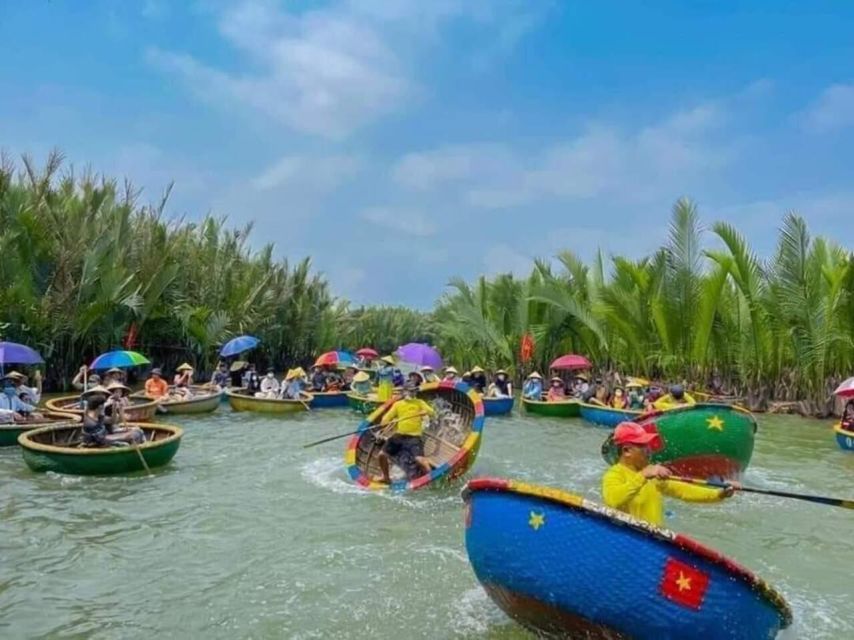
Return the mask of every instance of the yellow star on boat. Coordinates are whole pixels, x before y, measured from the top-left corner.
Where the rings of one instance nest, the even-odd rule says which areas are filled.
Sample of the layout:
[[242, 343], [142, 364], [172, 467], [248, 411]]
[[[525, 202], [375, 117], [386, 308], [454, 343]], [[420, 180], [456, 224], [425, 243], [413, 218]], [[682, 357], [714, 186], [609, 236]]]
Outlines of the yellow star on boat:
[[545, 515], [542, 513], [538, 513], [531, 511], [528, 525], [536, 531], [541, 527], [545, 525]]
[[679, 577], [676, 581], [680, 592], [685, 591], [691, 591], [691, 578], [685, 576], [681, 570], [679, 573]]
[[724, 431], [724, 421], [716, 415], [707, 419], [708, 429], [713, 430]]

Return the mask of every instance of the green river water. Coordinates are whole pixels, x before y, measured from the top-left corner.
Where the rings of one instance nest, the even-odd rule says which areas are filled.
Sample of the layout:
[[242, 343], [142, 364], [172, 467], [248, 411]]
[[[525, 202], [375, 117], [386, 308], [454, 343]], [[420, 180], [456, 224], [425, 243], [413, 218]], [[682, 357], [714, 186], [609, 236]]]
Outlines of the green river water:
[[[149, 477], [90, 478], [30, 473], [16, 447], [0, 450], [0, 629], [1, 638], [354, 638], [453, 638], [505, 640], [532, 637], [503, 615], [479, 587], [466, 559], [460, 488], [395, 496], [367, 493], [350, 484], [343, 467], [344, 440], [303, 450], [302, 443], [353, 429], [359, 420], [346, 410], [328, 410], [282, 418], [232, 413], [225, 405], [209, 416], [169, 419], [186, 429], [182, 445], [173, 463]], [[854, 639], [854, 511], [743, 494], [717, 506], [670, 503], [669, 527], [694, 535], [753, 569], [782, 591], [794, 609], [796, 623], [781, 638]], [[565, 488], [598, 500], [598, 483], [605, 466], [598, 453], [606, 432], [579, 422], [518, 416], [488, 419], [475, 473], [513, 477]], [[837, 449], [829, 423], [761, 415], [757, 447], [745, 484], [854, 498], [854, 455]]]

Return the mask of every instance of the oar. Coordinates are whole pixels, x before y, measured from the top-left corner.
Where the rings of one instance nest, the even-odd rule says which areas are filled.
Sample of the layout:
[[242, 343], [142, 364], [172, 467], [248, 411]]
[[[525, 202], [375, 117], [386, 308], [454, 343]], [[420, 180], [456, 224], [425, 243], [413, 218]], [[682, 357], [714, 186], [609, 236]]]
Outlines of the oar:
[[[326, 438], [303, 445], [303, 448], [309, 448], [328, 442], [355, 435], [361, 432], [362, 428], [358, 430], [337, 435]], [[386, 428], [395, 424], [404, 418], [399, 418], [386, 424], [375, 424], [368, 429]], [[427, 413], [421, 413], [411, 417], [413, 418], [428, 415]]]
[[[751, 493], [802, 500], [810, 502], [849, 509], [854, 509], [854, 500], [848, 500], [836, 498], [770, 490], [766, 490], [747, 487], [740, 487], [735, 490]], [[705, 481], [693, 478], [675, 476], [667, 479], [699, 485], [720, 488], [725, 488], [731, 486], [725, 483], [710, 481]]]
[[[140, 449], [140, 445], [135, 443], [130, 445], [135, 451], [147, 474], [151, 476], [151, 471]], [[120, 424], [122, 427], [126, 427], [126, 421], [124, 417], [124, 408], [120, 408], [119, 410], [121, 413]]]

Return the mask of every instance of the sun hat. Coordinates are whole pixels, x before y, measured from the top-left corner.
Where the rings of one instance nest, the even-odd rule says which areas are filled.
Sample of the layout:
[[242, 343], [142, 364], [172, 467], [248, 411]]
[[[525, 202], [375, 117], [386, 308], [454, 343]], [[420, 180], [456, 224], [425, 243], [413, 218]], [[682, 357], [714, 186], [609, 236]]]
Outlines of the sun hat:
[[105, 372], [108, 374], [123, 374], [123, 371], [118, 368], [114, 367]]
[[176, 371], [181, 371], [188, 370], [193, 371], [194, 369], [190, 364], [185, 362], [178, 367], [177, 367]]
[[613, 436], [613, 442], [617, 445], [632, 445], [649, 446], [653, 450], [660, 449], [662, 444], [661, 437], [653, 425], [650, 431], [637, 423], [628, 421], [620, 423], [615, 429]]
[[120, 382], [114, 381], [106, 387], [109, 392], [113, 392], [114, 390], [119, 389], [126, 393], [130, 393], [130, 388]]
[[363, 371], [359, 371], [353, 378], [353, 382], [362, 382], [370, 380], [370, 378], [369, 374]]
[[98, 395], [98, 394], [106, 396], [110, 395], [109, 389], [101, 385], [97, 385], [83, 392], [82, 396], [87, 397], [93, 395]]
[[432, 366], [428, 365], [424, 365], [419, 369], [423, 372], [427, 372], [428, 371], [433, 372], [434, 370]]
[[162, 370], [159, 368], [154, 368], [151, 370], [151, 374], [153, 375], [162, 376]]
[[589, 381], [589, 376], [582, 372], [575, 375], [575, 378], [586, 382]]
[[542, 379], [542, 376], [536, 371], [529, 374], [528, 379], [534, 378], [537, 379]]
[[459, 373], [458, 370], [454, 367], [453, 366], [449, 366], [444, 369], [445, 374], [446, 373], [452, 373], [456, 375], [460, 374]]
[[471, 372], [472, 374], [477, 373], [481, 373], [485, 371], [481, 368], [482, 367], [476, 365], [476, 366], [471, 369]]
[[230, 367], [230, 372], [236, 372], [242, 370], [247, 365], [246, 361], [237, 360], [232, 363]]
[[471, 378], [473, 372], [471, 371], [465, 371], [462, 375], [461, 377], [465, 379], [466, 378]]
[[495, 375], [508, 375], [506, 371], [503, 369], [499, 369], [495, 371]]
[[389, 364], [394, 365], [395, 361], [393, 357], [389, 355], [388, 355], [381, 358], [381, 361], [385, 362]]
[[563, 386], [564, 384], [564, 382], [560, 377], [556, 376], [555, 376], [550, 379], [550, 382], [557, 382], [561, 384]]
[[626, 383], [625, 387], [628, 389], [637, 388], [642, 388], [643, 386], [641, 383], [634, 379], [631, 379], [630, 381]]

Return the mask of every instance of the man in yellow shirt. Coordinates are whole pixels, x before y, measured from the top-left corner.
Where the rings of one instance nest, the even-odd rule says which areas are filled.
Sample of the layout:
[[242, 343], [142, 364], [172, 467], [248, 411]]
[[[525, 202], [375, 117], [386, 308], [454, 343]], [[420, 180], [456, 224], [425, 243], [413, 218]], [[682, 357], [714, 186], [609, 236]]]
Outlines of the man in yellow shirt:
[[378, 457], [378, 461], [382, 474], [382, 481], [390, 484], [389, 460], [393, 459], [398, 466], [404, 471], [410, 480], [432, 470], [430, 462], [424, 455], [422, 418], [426, 415], [434, 415], [434, 409], [428, 404], [417, 397], [417, 385], [407, 384], [404, 388], [402, 399], [398, 400], [382, 418], [381, 425], [389, 425], [395, 421], [395, 432], [385, 443]]
[[696, 400], [689, 394], [685, 392], [682, 385], [677, 384], [670, 387], [670, 392], [657, 400], [653, 404], [654, 408], [660, 410], [666, 410], [682, 406], [692, 405], [696, 404]]
[[739, 483], [731, 482], [722, 490], [698, 486], [667, 479], [673, 474], [665, 466], [649, 464], [650, 453], [661, 446], [660, 435], [648, 432], [635, 422], [622, 422], [615, 430], [613, 439], [620, 452], [619, 461], [607, 470], [602, 479], [603, 500], [606, 505], [657, 526], [664, 525], [664, 495], [691, 502], [716, 502], [733, 495], [734, 490], [740, 487]]

